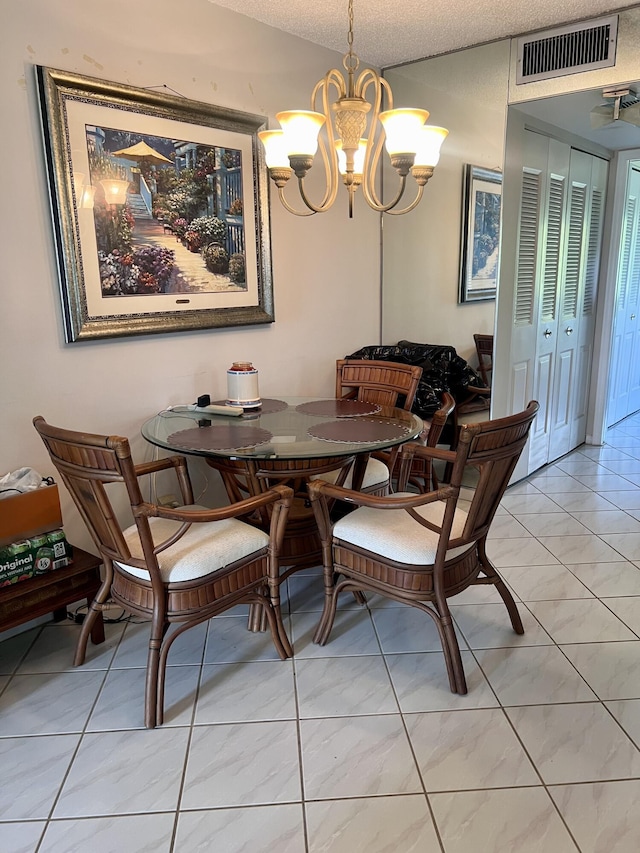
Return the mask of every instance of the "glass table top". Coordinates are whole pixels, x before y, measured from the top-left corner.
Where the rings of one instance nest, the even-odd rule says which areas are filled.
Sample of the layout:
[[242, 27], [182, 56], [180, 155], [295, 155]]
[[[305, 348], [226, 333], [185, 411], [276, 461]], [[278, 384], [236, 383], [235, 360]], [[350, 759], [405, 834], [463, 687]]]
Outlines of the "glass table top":
[[261, 408], [249, 411], [238, 417], [197, 412], [181, 406], [161, 412], [142, 425], [142, 436], [153, 444], [171, 451], [206, 456], [247, 459], [304, 459], [348, 455], [389, 448], [417, 438], [423, 428], [423, 421], [416, 415], [402, 409], [380, 406], [362, 401], [307, 397], [263, 399]]

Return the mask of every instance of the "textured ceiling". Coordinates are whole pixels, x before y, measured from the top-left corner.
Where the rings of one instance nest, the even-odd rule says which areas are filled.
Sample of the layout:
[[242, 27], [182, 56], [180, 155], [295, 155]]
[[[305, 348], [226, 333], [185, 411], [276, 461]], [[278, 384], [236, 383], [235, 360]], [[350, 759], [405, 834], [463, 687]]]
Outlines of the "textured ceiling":
[[[363, 62], [382, 68], [494, 40], [593, 17], [638, 5], [637, 0], [529, 0], [518, 3], [513, 0], [354, 0], [354, 49]], [[347, 49], [347, 0], [237, 0], [216, 0], [215, 4], [232, 10], [325, 47], [345, 53]]]

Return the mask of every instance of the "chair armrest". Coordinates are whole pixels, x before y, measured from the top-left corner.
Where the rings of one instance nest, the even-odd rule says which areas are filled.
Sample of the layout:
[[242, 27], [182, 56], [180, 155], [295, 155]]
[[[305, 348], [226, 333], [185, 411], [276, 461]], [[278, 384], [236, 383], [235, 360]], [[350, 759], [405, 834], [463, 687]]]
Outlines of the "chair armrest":
[[428, 493], [402, 494], [395, 493], [387, 496], [377, 496], [349, 489], [321, 480], [314, 480], [309, 482], [307, 488], [311, 502], [323, 497], [340, 500], [359, 506], [365, 506], [380, 509], [405, 509], [420, 506], [449, 498], [457, 493], [457, 488], [452, 486], [444, 486], [437, 490]]
[[434, 447], [416, 442], [408, 442], [400, 449], [400, 458], [408, 458], [410, 461], [415, 456], [430, 459], [434, 459], [443, 460], [449, 462], [453, 462], [456, 457], [456, 452], [438, 447]]
[[155, 545], [153, 553], [158, 554], [178, 541], [190, 527], [192, 523], [200, 523], [218, 521], [230, 518], [235, 518], [249, 513], [256, 508], [271, 504], [273, 508], [270, 526], [270, 552], [277, 554], [280, 550], [289, 509], [293, 500], [294, 492], [290, 487], [278, 484], [258, 496], [248, 498], [225, 507], [201, 510], [190, 510], [186, 508], [175, 509], [144, 503], [134, 509], [134, 516], [158, 517], [181, 522], [180, 526], [172, 536]]
[[171, 456], [147, 462], [139, 463], [134, 465], [135, 472], [137, 476], [141, 476], [165, 469], [180, 467], [185, 460], [185, 458], [181, 456]]
[[182, 500], [184, 504], [192, 504], [194, 497], [186, 459], [184, 456], [174, 455], [151, 461], [134, 465], [135, 475], [139, 477], [151, 474], [172, 468], [174, 469], [177, 477], [180, 489]]
[[294, 493], [290, 487], [278, 484], [263, 493], [226, 506], [207, 509], [192, 510], [187, 507], [173, 508], [146, 503], [137, 508], [134, 514], [169, 519], [189, 524], [216, 521], [243, 516], [260, 507], [280, 501], [288, 505], [292, 502]]

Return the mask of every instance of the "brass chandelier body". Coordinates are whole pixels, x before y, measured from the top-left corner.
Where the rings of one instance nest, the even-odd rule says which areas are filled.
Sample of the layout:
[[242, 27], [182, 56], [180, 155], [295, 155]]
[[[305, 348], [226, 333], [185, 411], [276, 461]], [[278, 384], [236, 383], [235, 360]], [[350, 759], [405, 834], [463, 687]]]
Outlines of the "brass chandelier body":
[[[420, 203], [425, 186], [438, 162], [440, 145], [449, 131], [425, 124], [429, 111], [414, 109], [393, 110], [393, 94], [389, 83], [371, 68], [358, 72], [359, 60], [353, 49], [353, 0], [349, 0], [348, 50], [342, 61], [347, 75], [333, 68], [316, 84], [311, 97], [311, 111], [287, 111], [276, 114], [283, 130], [263, 131], [259, 135], [264, 144], [270, 177], [278, 188], [280, 201], [289, 212], [302, 216], [328, 211], [335, 201], [341, 176], [348, 192], [349, 216], [353, 216], [354, 195], [360, 185], [367, 204], [376, 211], [402, 215], [412, 210]], [[400, 179], [398, 189], [393, 199], [384, 204], [376, 188], [376, 178], [384, 143]], [[305, 178], [312, 166], [317, 147], [323, 160], [326, 179], [324, 196], [318, 204], [310, 199], [305, 188]], [[305, 209], [297, 210], [285, 199], [284, 188], [294, 173], [298, 180], [298, 188]], [[415, 180], [418, 190], [409, 205], [397, 208], [405, 193], [409, 173]], [[311, 134], [303, 140], [299, 132]], [[326, 136], [317, 137], [322, 127]], [[387, 110], [381, 109], [386, 99]]]

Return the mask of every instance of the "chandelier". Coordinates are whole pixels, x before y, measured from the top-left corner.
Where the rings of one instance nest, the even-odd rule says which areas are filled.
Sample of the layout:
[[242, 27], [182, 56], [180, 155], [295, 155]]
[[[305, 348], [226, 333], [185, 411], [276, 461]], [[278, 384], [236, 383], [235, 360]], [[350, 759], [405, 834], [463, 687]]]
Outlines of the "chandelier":
[[[441, 146], [448, 133], [446, 129], [425, 124], [429, 114], [428, 110], [408, 108], [393, 109], [393, 95], [389, 83], [372, 69], [366, 69], [356, 76], [360, 62], [353, 49], [353, 0], [348, 0], [348, 51], [342, 60], [347, 75], [333, 68], [316, 84], [311, 97], [311, 111], [290, 110], [275, 114], [282, 129], [262, 131], [258, 134], [265, 148], [265, 158], [270, 177], [277, 187], [281, 203], [292, 214], [303, 216], [327, 211], [336, 199], [340, 177], [348, 192], [349, 218], [353, 217], [354, 196], [360, 185], [367, 204], [376, 211], [403, 214], [413, 210], [421, 200], [424, 189], [439, 159]], [[399, 175], [398, 189], [393, 199], [384, 204], [375, 187], [383, 143], [393, 167]], [[307, 194], [304, 181], [313, 164], [318, 148], [324, 164], [325, 178], [324, 198], [315, 204]], [[285, 198], [284, 189], [294, 173], [297, 178], [300, 197], [306, 209], [296, 210]], [[409, 173], [415, 181], [417, 188], [413, 201], [403, 207], [397, 208], [404, 196]]]

